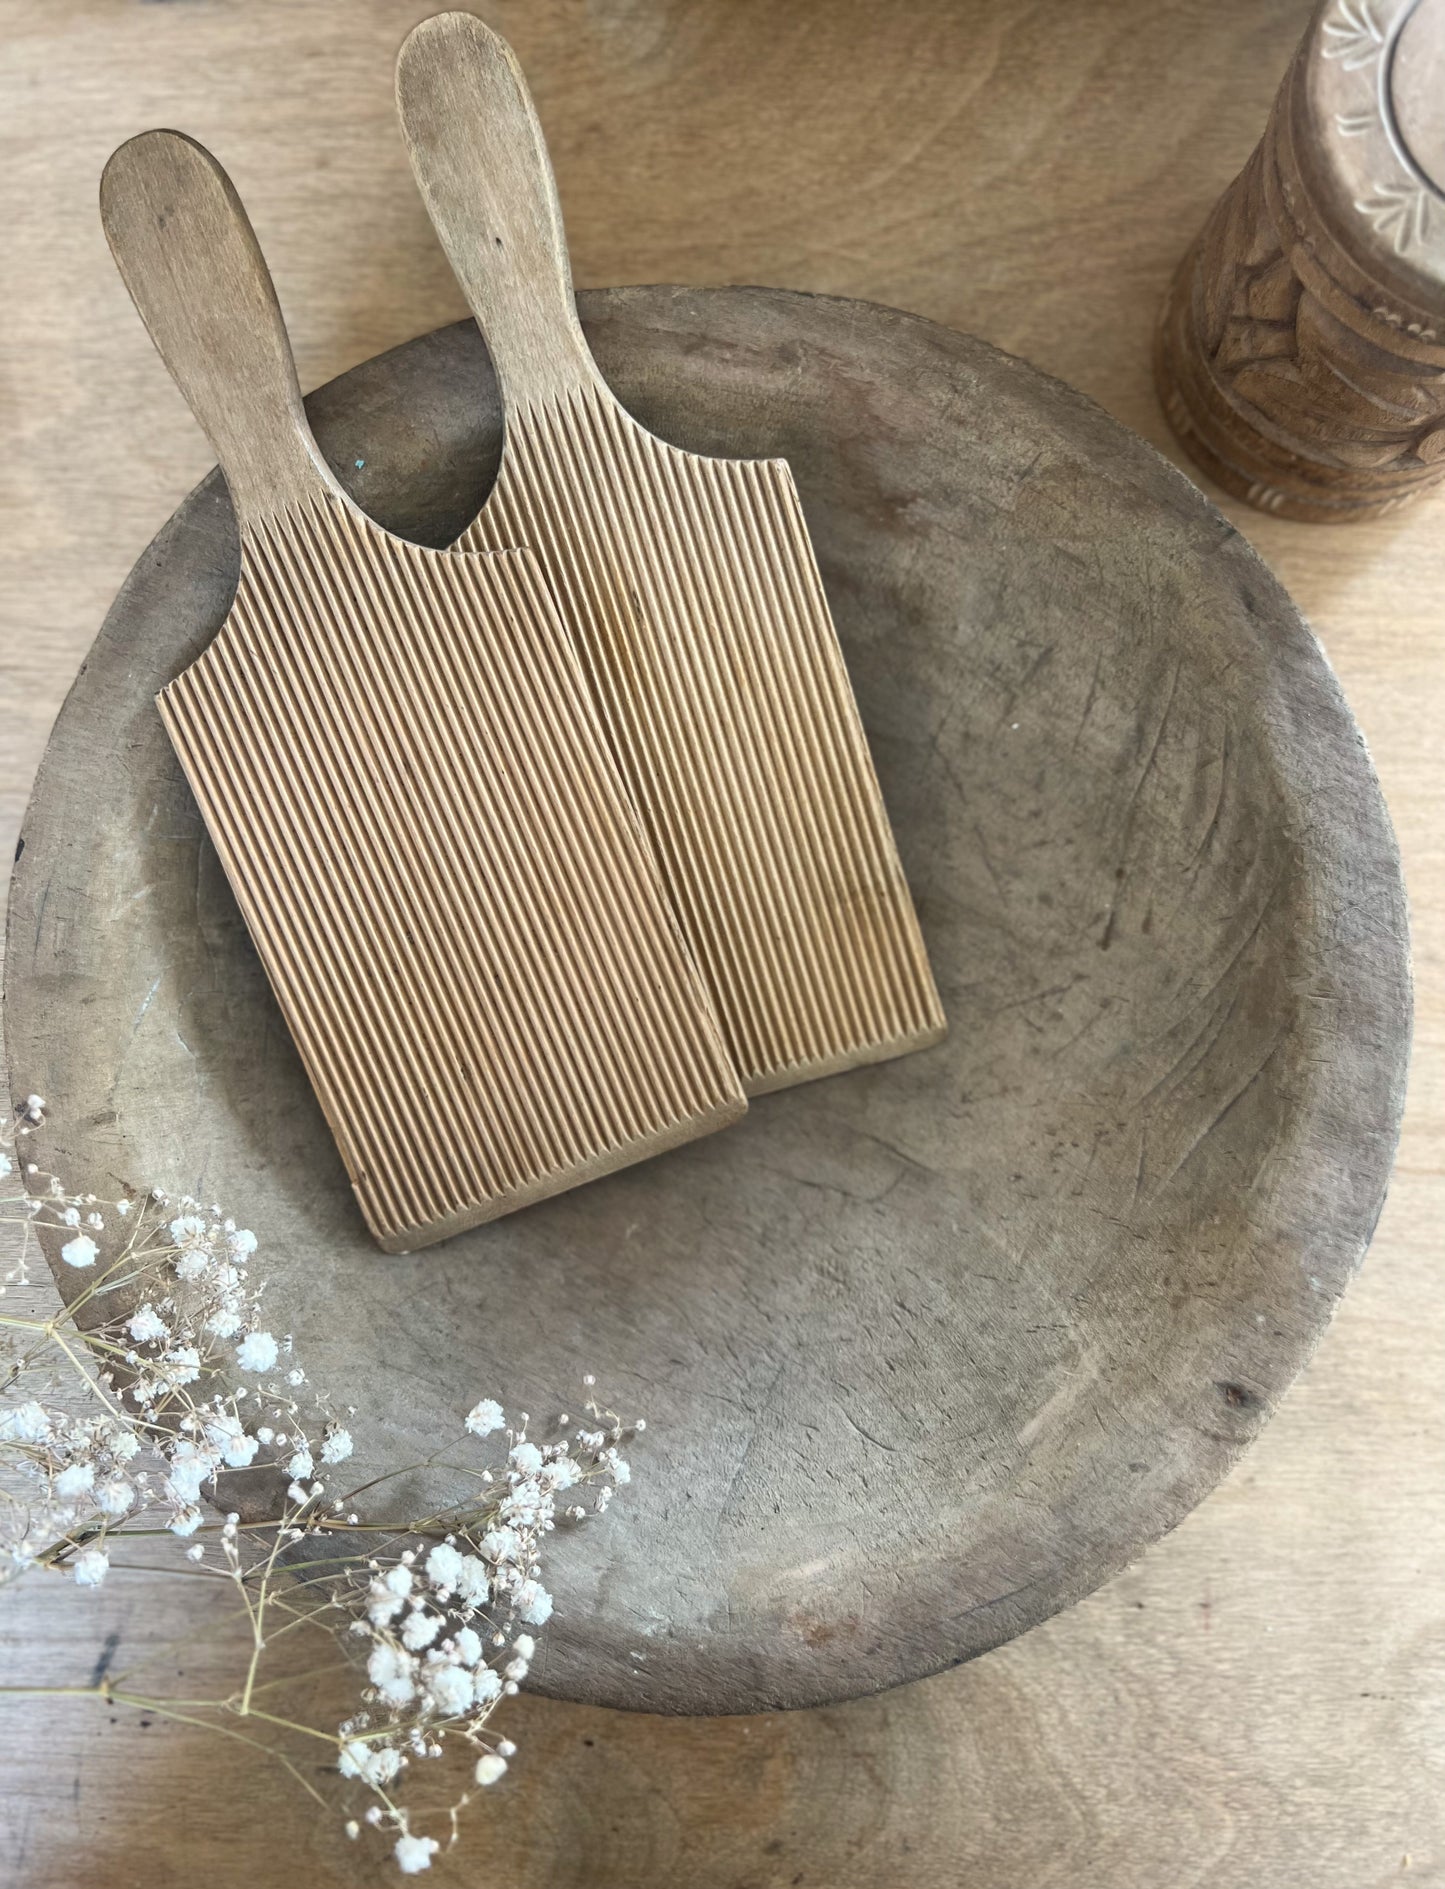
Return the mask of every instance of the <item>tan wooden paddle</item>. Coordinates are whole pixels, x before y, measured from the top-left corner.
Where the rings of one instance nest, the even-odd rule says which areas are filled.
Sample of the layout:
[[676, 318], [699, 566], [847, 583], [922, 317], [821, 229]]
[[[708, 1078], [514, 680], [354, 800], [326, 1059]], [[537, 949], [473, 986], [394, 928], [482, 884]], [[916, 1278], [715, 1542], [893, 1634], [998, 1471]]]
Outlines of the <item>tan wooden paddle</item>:
[[241, 204], [216, 160], [185, 136], [157, 130], [130, 141], [113, 155], [102, 178], [102, 219], [120, 270], [157, 347], [221, 458], [241, 528], [241, 574], [235, 601], [216, 639], [158, 698], [160, 710], [336, 1139], [368, 1226], [387, 1251], [408, 1251], [732, 1122], [747, 1104], [610, 758], [575, 657], [532, 556], [520, 549], [465, 557], [404, 544], [363, 517], [334, 479], [310, 434], [274, 289]]
[[609, 736], [712, 994], [745, 1088], [755, 1094], [933, 1044], [946, 1027], [787, 463], [704, 459], [657, 440], [620, 408], [596, 369], [576, 317], [560, 213], [544, 141], [520, 68], [506, 43], [471, 15], [452, 11], [421, 22], [402, 46], [397, 69], [398, 111], [426, 205], [488, 344], [503, 389], [507, 434], [498, 486], [459, 546], [473, 551], [521, 542], [535, 549], [581, 652]]

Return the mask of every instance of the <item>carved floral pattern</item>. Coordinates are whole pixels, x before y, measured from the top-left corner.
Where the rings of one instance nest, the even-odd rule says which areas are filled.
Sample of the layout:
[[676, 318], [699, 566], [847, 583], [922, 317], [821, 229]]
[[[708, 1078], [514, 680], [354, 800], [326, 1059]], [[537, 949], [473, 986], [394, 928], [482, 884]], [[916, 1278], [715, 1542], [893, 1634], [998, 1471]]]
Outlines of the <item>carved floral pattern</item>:
[[[1301, 516], [1351, 515], [1388, 509], [1445, 473], [1445, 360], [1434, 348], [1445, 325], [1395, 306], [1388, 290], [1365, 299], [1329, 279], [1322, 260], [1329, 250], [1309, 230], [1308, 192], [1299, 188], [1289, 153], [1292, 75], [1285, 83], [1261, 143], [1236, 182], [1217, 205], [1175, 282], [1161, 330], [1160, 375], [1171, 424], [1212, 473], [1256, 505]], [[1336, 0], [1322, 22], [1315, 55], [1360, 75], [1357, 104], [1331, 114], [1334, 133], [1350, 139], [1384, 132], [1381, 69], [1411, 8], [1398, 9], [1384, 27], [1371, 0]], [[1445, 234], [1445, 202], [1409, 167], [1400, 138], [1380, 138], [1381, 150], [1401, 154], [1393, 174], [1370, 186], [1353, 205], [1364, 225], [1398, 257], [1419, 257]]]

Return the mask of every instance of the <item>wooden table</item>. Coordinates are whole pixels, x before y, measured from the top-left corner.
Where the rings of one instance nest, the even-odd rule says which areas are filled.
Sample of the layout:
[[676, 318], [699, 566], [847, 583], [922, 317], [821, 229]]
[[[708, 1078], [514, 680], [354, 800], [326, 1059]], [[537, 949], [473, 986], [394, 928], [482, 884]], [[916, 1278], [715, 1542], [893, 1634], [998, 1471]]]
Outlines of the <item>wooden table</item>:
[[[996, 1889], [1177, 1889], [1238, 1876], [1278, 1889], [1445, 1883], [1445, 1343], [1437, 1313], [1445, 1094], [1445, 859], [1432, 815], [1445, 783], [1445, 538], [1432, 505], [1387, 522], [1326, 531], [1232, 511], [1320, 631], [1372, 746], [1405, 850], [1421, 983], [1414, 1082], [1397, 1177], [1371, 1258], [1317, 1359], [1241, 1470], [1171, 1538], [1083, 1606], [969, 1668], [868, 1702], [764, 1720], [660, 1721], [521, 1699], [510, 1724], [525, 1754], [473, 1818], [467, 1846], [431, 1880], [532, 1885], [907, 1885]], [[910, 4], [777, 0], [500, 0], [488, 15], [519, 47], [551, 137], [580, 281], [760, 281], [875, 298], [978, 332], [1075, 383], [1162, 447], [1167, 437], [1149, 386], [1149, 328], [1172, 263], [1251, 146], [1308, 9], [1300, 0]], [[10, 294], [0, 357], [4, 721], [0, 728], [0, 820], [12, 838], [51, 717], [124, 571], [209, 458], [113, 276], [94, 210], [95, 179], [111, 145], [146, 124], [173, 123], [206, 139], [233, 171], [274, 268], [307, 386], [463, 310], [410, 183], [391, 117], [391, 56], [426, 0], [0, 1], [0, 171]], [[297, 1873], [316, 1885], [395, 1879], [313, 1820], [279, 1775], [204, 1734], [64, 1702], [9, 1709], [0, 1881], [33, 1888], [267, 1884]], [[112, 1633], [125, 1659], [205, 1615], [186, 1587], [135, 1572], [90, 1597], [39, 1584], [4, 1595], [0, 1683], [85, 1681]], [[175, 1657], [179, 1690], [224, 1691], [238, 1646], [204, 1638]]]

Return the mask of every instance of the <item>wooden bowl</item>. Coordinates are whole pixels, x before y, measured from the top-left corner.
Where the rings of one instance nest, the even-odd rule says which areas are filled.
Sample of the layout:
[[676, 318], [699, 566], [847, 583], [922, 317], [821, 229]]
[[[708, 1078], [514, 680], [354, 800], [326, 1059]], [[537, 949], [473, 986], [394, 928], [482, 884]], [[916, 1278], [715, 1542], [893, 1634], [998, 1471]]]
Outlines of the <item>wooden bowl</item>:
[[[581, 298], [599, 361], [627, 404], [659, 434], [706, 453], [787, 455], [798, 479], [952, 1027], [934, 1051], [760, 1100], [741, 1127], [405, 1260], [373, 1250], [151, 701], [215, 633], [237, 574], [229, 500], [214, 475], [182, 505], [129, 577], [59, 718], [29, 808], [11, 906], [5, 1021], [12, 1079], [51, 1101], [46, 1155], [101, 1193], [152, 1181], [226, 1203], [260, 1234], [276, 1312], [318, 1381], [358, 1406], [359, 1476], [421, 1459], [482, 1394], [545, 1416], [578, 1404], [587, 1370], [617, 1408], [649, 1417], [633, 1481], [604, 1522], [554, 1538], [558, 1611], [536, 1679], [554, 1695], [657, 1710], [730, 1711], [830, 1701], [916, 1678], [1010, 1638], [1089, 1591], [1196, 1504], [1251, 1439], [1319, 1338], [1377, 1220], [1397, 1132], [1410, 1023], [1406, 920], [1396, 846], [1361, 739], [1316, 642], [1260, 559], [1184, 477], [1083, 398], [984, 344], [886, 309], [771, 291], [636, 289]], [[401, 533], [445, 545], [473, 516], [496, 464], [500, 425], [486, 357], [470, 324], [434, 333], [338, 379], [311, 403], [322, 442], [366, 509]]]

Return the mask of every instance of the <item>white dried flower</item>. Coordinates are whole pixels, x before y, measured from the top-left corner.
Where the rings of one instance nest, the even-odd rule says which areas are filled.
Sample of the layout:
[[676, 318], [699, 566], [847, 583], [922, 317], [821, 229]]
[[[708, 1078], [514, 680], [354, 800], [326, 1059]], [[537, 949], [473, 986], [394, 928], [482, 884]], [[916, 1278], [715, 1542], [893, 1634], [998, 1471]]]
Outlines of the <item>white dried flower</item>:
[[553, 1602], [549, 1593], [534, 1579], [526, 1579], [519, 1584], [515, 1596], [518, 1617], [526, 1624], [539, 1627], [546, 1624], [553, 1611]]
[[414, 1698], [416, 1689], [413, 1677], [415, 1663], [407, 1654], [384, 1642], [374, 1648], [368, 1660], [368, 1676], [384, 1701], [393, 1706], [404, 1706]]
[[45, 1440], [51, 1433], [51, 1419], [39, 1403], [32, 1399], [0, 1414], [0, 1440], [14, 1440], [24, 1442], [37, 1442]]
[[495, 1670], [487, 1666], [480, 1666], [474, 1676], [473, 1683], [475, 1703], [479, 1706], [485, 1706], [491, 1704], [501, 1695], [502, 1687], [501, 1679]]
[[168, 1338], [170, 1334], [169, 1328], [151, 1303], [146, 1302], [132, 1315], [127, 1328], [131, 1337], [138, 1343], [156, 1342]]
[[69, 1465], [56, 1477], [53, 1486], [55, 1495], [63, 1502], [73, 1502], [93, 1487], [95, 1477], [94, 1466], [87, 1462], [77, 1462]]
[[491, 1399], [483, 1399], [476, 1404], [468, 1414], [465, 1422], [468, 1432], [483, 1438], [504, 1426], [505, 1416], [500, 1404]]
[[472, 1675], [462, 1666], [441, 1660], [429, 1663], [424, 1676], [424, 1688], [439, 1713], [448, 1717], [457, 1717], [468, 1713], [473, 1703], [473, 1690]]
[[406, 1603], [402, 1598], [388, 1592], [383, 1583], [374, 1581], [370, 1584], [367, 1614], [372, 1623], [379, 1627], [386, 1627], [400, 1612]]
[[103, 1513], [112, 1518], [119, 1518], [129, 1511], [135, 1499], [134, 1486], [125, 1477], [112, 1477], [100, 1485], [96, 1492], [96, 1500]]
[[272, 1369], [277, 1362], [278, 1352], [277, 1341], [270, 1332], [257, 1330], [249, 1333], [238, 1348], [236, 1354], [236, 1361], [240, 1369], [249, 1373], [263, 1373]]
[[394, 1855], [402, 1873], [417, 1873], [430, 1867], [431, 1856], [439, 1849], [437, 1839], [404, 1834], [398, 1838], [394, 1847]]
[[323, 1463], [335, 1465], [351, 1457], [353, 1450], [353, 1440], [349, 1431], [344, 1427], [334, 1423], [328, 1425], [323, 1440], [321, 1451], [321, 1459]]
[[77, 1585], [92, 1587], [99, 1586], [105, 1578], [110, 1566], [108, 1555], [102, 1548], [85, 1549], [73, 1562], [73, 1575]]
[[208, 1448], [204, 1449], [184, 1438], [175, 1447], [169, 1458], [166, 1488], [172, 1499], [183, 1506], [195, 1503], [199, 1496], [202, 1484], [212, 1478], [220, 1460], [216, 1452]]
[[357, 1777], [372, 1785], [383, 1787], [394, 1779], [402, 1768], [402, 1753], [395, 1748], [361, 1740], [349, 1740], [342, 1746], [338, 1760], [338, 1770], [343, 1777]]
[[518, 1523], [529, 1529], [545, 1524], [551, 1517], [553, 1505], [550, 1494], [534, 1479], [522, 1479], [514, 1485], [498, 1507], [501, 1520], [511, 1523]]
[[444, 1623], [442, 1616], [425, 1608], [418, 1608], [410, 1612], [401, 1629], [401, 1637], [405, 1646], [412, 1651], [418, 1651], [432, 1644]]
[[157, 1368], [157, 1374], [171, 1387], [178, 1388], [194, 1381], [200, 1376], [201, 1364], [199, 1352], [195, 1346], [183, 1345], [167, 1351]]
[[232, 1412], [222, 1412], [208, 1418], [204, 1427], [207, 1441], [220, 1452], [225, 1463], [232, 1468], [248, 1467], [256, 1456], [259, 1445], [257, 1438], [246, 1433], [237, 1417]]
[[168, 1228], [172, 1244], [182, 1250], [193, 1249], [206, 1243], [207, 1229], [205, 1222], [196, 1215], [183, 1215], [171, 1221]]
[[462, 1556], [459, 1572], [453, 1586], [457, 1599], [464, 1607], [477, 1608], [484, 1606], [490, 1598], [492, 1589], [491, 1578], [486, 1564], [476, 1555], [468, 1554]]
[[457, 1587], [462, 1571], [462, 1557], [456, 1548], [446, 1543], [439, 1543], [432, 1548], [425, 1563], [426, 1572], [429, 1579], [437, 1589], [453, 1590]]
[[[257, 1239], [216, 1208], [157, 1191], [104, 1208], [135, 1219], [123, 1257], [134, 1297], [128, 1307], [98, 1300], [99, 1323], [75, 1339], [96, 1367], [106, 1414], [64, 1419], [47, 1408], [48, 1391], [0, 1411], [0, 1464], [40, 1488], [15, 1542], [0, 1534], [0, 1565], [14, 1572], [48, 1557], [57, 1535], [79, 1584], [97, 1586], [107, 1574], [111, 1544], [140, 1506], [161, 1500], [166, 1520], [192, 1570], [227, 1578], [252, 1598], [296, 1574], [271, 1554], [244, 1552], [235, 1515], [219, 1528], [214, 1556], [201, 1542], [203, 1490], [213, 1497], [222, 1473], [250, 1467], [261, 1449], [288, 1475], [290, 1504], [270, 1538], [278, 1549], [359, 1517], [317, 1479], [317, 1470], [351, 1458], [356, 1409], [309, 1397], [291, 1339], [265, 1329], [264, 1288], [246, 1282]], [[428, 1869], [442, 1844], [413, 1834], [406, 1803], [390, 1796], [410, 1762], [444, 1756], [449, 1738], [465, 1739], [482, 1786], [502, 1778], [516, 1746], [485, 1734], [497, 1705], [525, 1682], [538, 1650], [533, 1633], [554, 1611], [543, 1577], [545, 1542], [563, 1492], [588, 1479], [597, 1486], [593, 1515], [630, 1474], [616, 1447], [636, 1430], [588, 1398], [586, 1419], [600, 1427], [572, 1436], [570, 1418], [547, 1420], [548, 1442], [529, 1440], [529, 1416], [484, 1397], [465, 1417], [473, 1437], [505, 1432], [506, 1468], [478, 1466], [470, 1489], [423, 1527], [436, 1533], [412, 1548], [378, 1544], [391, 1525], [380, 1519], [376, 1559], [348, 1556], [315, 1616], [365, 1659], [364, 1688], [345, 1721], [326, 1732], [340, 1778], [358, 1781], [377, 1795], [363, 1821], [387, 1832], [400, 1870]], [[102, 1256], [89, 1235], [105, 1232], [95, 1195], [69, 1192], [57, 1178], [39, 1176], [25, 1212], [67, 1229], [66, 1263], [91, 1265]], [[236, 1367], [264, 1380], [218, 1394], [215, 1385]], [[160, 1458], [161, 1472], [126, 1469], [145, 1443]], [[102, 1524], [84, 1545], [70, 1540], [84, 1515]], [[15, 1171], [7, 1153], [0, 1153], [0, 1177]], [[24, 1278], [23, 1261], [0, 1285]], [[454, 1833], [464, 1792], [450, 1811]]]
[[517, 1561], [520, 1543], [516, 1530], [508, 1525], [489, 1529], [483, 1536], [479, 1545], [481, 1553], [486, 1559], [496, 1564]]
[[542, 1452], [535, 1444], [524, 1440], [514, 1445], [510, 1453], [509, 1461], [514, 1469], [524, 1476], [530, 1477], [536, 1475], [543, 1465]]

